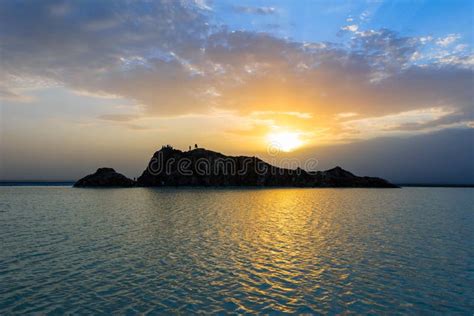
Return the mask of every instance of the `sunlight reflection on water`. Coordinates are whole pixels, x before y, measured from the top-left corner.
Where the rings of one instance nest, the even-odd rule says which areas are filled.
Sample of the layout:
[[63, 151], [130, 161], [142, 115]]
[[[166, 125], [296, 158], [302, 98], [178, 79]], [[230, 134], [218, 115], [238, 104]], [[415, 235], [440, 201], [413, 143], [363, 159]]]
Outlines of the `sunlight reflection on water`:
[[399, 190], [337, 189], [112, 189], [101, 190], [52, 187], [2, 187], [0, 193], [4, 213], [0, 213], [0, 235], [2, 242], [0, 260], [0, 313], [64, 312], [99, 313], [122, 312], [237, 312], [340, 313], [346, 311], [361, 313], [398, 311], [405, 312], [449, 312], [472, 313], [474, 296], [472, 288], [473, 254], [473, 189], [407, 188]]

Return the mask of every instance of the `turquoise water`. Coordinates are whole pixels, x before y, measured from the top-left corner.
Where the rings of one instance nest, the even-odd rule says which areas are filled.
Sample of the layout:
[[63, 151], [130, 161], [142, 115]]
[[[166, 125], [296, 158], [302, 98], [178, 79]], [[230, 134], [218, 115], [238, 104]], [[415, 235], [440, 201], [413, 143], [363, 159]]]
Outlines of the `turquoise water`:
[[0, 187], [0, 314], [49, 313], [131, 313], [191, 313], [202, 311], [213, 313], [257, 312], [266, 313], [341, 313], [348, 311], [359, 313], [449, 313], [472, 314], [474, 310], [474, 190], [469, 188], [337, 189], [83, 189], [64, 187]]

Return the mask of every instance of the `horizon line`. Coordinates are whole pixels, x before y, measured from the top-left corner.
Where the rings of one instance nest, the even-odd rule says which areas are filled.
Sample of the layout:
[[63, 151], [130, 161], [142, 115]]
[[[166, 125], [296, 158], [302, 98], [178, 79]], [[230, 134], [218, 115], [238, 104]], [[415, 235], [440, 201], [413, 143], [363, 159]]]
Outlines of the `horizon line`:
[[[43, 184], [48, 185], [59, 184], [57, 185], [64, 184], [73, 184], [78, 180], [72, 180], [67, 180], [0, 180], [0, 186], [15, 186], [27, 184]], [[394, 182], [394, 184], [403, 187], [461, 187], [470, 188], [470, 187], [474, 188], [474, 183], [432, 183], [426, 182], [428, 183], [418, 182], [408, 183], [406, 182], [402, 183], [398, 183]]]

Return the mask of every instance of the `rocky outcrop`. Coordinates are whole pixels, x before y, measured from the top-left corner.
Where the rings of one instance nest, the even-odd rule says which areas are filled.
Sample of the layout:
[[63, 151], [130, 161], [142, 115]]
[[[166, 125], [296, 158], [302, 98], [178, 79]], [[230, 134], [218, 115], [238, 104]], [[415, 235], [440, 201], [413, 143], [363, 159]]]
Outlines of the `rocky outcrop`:
[[220, 153], [200, 148], [184, 152], [173, 148], [169, 146], [165, 146], [154, 154], [147, 168], [137, 180], [137, 185], [146, 187], [155, 186], [259, 186], [308, 187], [360, 187], [391, 188], [398, 187], [383, 179], [371, 177], [359, 177], [339, 167], [334, 168], [326, 171], [308, 172], [302, 169], [284, 169], [273, 166], [256, 157], [236, 156], [226, 156]]
[[248, 186], [271, 187], [344, 187], [391, 188], [398, 187], [383, 179], [372, 177], [359, 177], [339, 167], [324, 171], [308, 172], [302, 169], [286, 169], [273, 166], [256, 157], [238, 156], [227, 156], [220, 153], [199, 148], [193, 150], [185, 151], [174, 149], [170, 146], [165, 146], [154, 154], [147, 167], [137, 181], [132, 180], [110, 168], [99, 168], [96, 172], [81, 179], [75, 183], [74, 187], [127, 187], [140, 186], [145, 187], [168, 186]]
[[74, 187], [132, 187], [136, 185], [135, 181], [128, 178], [121, 174], [116, 172], [113, 168], [100, 168], [93, 174], [91, 174], [77, 181], [74, 185]]
[[396, 188], [397, 186], [392, 184], [385, 180], [380, 178], [374, 177], [369, 177], [365, 176], [361, 177], [355, 175], [348, 171], [341, 168], [342, 167], [337, 166], [337, 167], [319, 173], [319, 178], [318, 180], [320, 184], [319, 186], [326, 187], [368, 187], [391, 188]]

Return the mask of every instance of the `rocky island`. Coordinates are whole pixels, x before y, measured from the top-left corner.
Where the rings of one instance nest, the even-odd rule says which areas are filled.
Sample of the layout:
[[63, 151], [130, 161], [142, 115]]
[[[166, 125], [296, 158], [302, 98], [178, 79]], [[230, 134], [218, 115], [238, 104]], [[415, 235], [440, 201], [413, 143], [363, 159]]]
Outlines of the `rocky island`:
[[372, 188], [393, 188], [398, 187], [383, 179], [374, 177], [359, 177], [339, 167], [324, 171], [309, 172], [300, 168], [288, 169], [276, 167], [256, 157], [240, 156], [227, 156], [217, 152], [200, 148], [187, 151], [183, 151], [164, 145], [159, 151], [155, 152], [147, 167], [136, 181], [130, 179], [110, 168], [99, 168], [96, 173], [86, 176], [75, 183], [74, 187], [131, 187], [135, 186], [144, 187], [179, 186], [209, 186], [213, 187], [228, 186], [286, 187], [349, 187]]
[[136, 185], [136, 181], [130, 179], [121, 174], [116, 172], [113, 168], [107, 168], [103, 167], [105, 168], [100, 168], [93, 174], [87, 176], [77, 181], [74, 185], [76, 187], [132, 187]]

